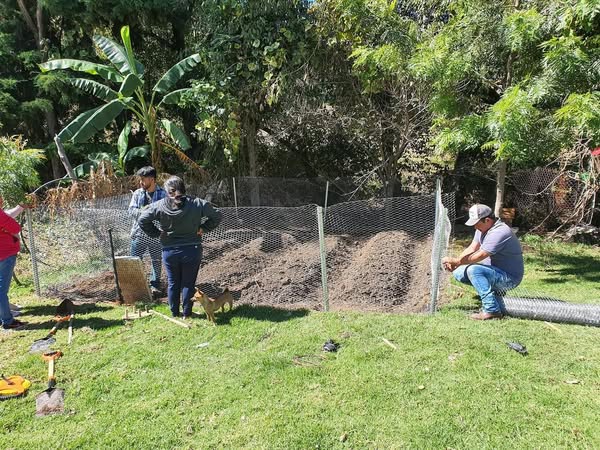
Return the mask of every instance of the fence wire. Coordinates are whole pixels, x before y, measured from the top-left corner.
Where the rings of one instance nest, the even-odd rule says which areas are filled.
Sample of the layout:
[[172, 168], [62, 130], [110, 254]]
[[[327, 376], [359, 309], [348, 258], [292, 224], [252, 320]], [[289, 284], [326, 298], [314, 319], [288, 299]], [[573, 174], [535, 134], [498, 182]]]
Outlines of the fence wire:
[[518, 222], [520, 226], [528, 229], [537, 228], [543, 230], [551, 230], [563, 225], [572, 225], [582, 221], [589, 222], [595, 206], [591, 200], [586, 198], [586, 183], [564, 171], [546, 167], [542, 167], [531, 170], [523, 170], [517, 171], [510, 175], [511, 188], [508, 200], [516, 208], [518, 215]]
[[[324, 224], [328, 287], [331, 309], [352, 309], [390, 311], [425, 311], [429, 300], [432, 269], [431, 260], [436, 222], [436, 195], [365, 200], [341, 203], [325, 208]], [[291, 207], [222, 207], [223, 221], [217, 229], [203, 237], [203, 261], [196, 284], [210, 295], [216, 295], [226, 288], [233, 292], [237, 302], [288, 307], [324, 308], [319, 235], [316, 204]], [[131, 195], [121, 195], [112, 197], [74, 203], [67, 209], [38, 207], [32, 214], [33, 247], [41, 293], [81, 301], [114, 301], [118, 299], [108, 230], [111, 230], [115, 256], [131, 256], [131, 229], [133, 221], [127, 211]], [[145, 251], [142, 257], [147, 277], [152, 274], [152, 251]], [[143, 234], [142, 247], [151, 247], [157, 242]], [[162, 292], [166, 292], [166, 274], [162, 269], [160, 275]], [[453, 195], [443, 195], [444, 203], [453, 203]], [[211, 188], [199, 187], [195, 191], [206, 194]], [[119, 273], [119, 277], [127, 278], [128, 274]]]

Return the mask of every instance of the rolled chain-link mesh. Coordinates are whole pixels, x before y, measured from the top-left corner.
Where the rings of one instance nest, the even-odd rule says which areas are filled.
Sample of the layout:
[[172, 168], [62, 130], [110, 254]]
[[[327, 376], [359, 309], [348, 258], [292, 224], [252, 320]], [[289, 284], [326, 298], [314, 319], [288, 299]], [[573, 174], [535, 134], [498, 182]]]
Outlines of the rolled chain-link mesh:
[[[325, 209], [324, 224], [330, 297], [332, 309], [352, 308], [401, 311], [425, 311], [429, 297], [431, 277], [431, 255], [436, 221], [434, 195], [338, 203]], [[238, 302], [319, 309], [323, 307], [319, 234], [316, 204], [292, 207], [222, 207], [223, 220], [219, 227], [203, 237], [203, 260], [196, 284], [211, 296], [228, 287]], [[34, 211], [33, 231], [36, 260], [42, 292], [63, 298], [114, 301], [118, 299], [111, 254], [110, 229], [115, 257], [126, 257], [132, 254], [131, 230], [133, 219], [127, 212], [131, 195], [121, 195], [95, 200], [74, 202], [67, 208], [39, 208]], [[224, 199], [230, 195], [232, 184], [221, 183], [217, 188], [189, 185], [188, 192]], [[146, 277], [152, 273], [151, 252], [145, 251], [142, 256]], [[153, 239], [142, 234], [142, 247], [152, 247]], [[161, 290], [166, 294], [166, 275], [164, 267], [161, 271]], [[126, 280], [130, 275], [119, 272], [119, 277]], [[443, 201], [451, 202], [446, 194]]]

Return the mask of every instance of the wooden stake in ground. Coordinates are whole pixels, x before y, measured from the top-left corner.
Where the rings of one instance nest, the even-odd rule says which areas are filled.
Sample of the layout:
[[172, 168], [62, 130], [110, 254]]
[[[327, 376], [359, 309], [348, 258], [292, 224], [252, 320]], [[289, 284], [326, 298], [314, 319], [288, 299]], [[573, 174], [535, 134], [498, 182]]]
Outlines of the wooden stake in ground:
[[154, 310], [150, 310], [149, 312], [153, 314], [157, 315], [163, 318], [179, 325], [185, 328], [191, 328], [191, 326], [190, 325], [176, 319], [167, 316]]
[[146, 311], [142, 311], [141, 309], [136, 310], [134, 306], [133, 311], [130, 312], [128, 307], [125, 310], [125, 316], [124, 314], [123, 320], [132, 320], [136, 319], [143, 318], [150, 316], [150, 312]]

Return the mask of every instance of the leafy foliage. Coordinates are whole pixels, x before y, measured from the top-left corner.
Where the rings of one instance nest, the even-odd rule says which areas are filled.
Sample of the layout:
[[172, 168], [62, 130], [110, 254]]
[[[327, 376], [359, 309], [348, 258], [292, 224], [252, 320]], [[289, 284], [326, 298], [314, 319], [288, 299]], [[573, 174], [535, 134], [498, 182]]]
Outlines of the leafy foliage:
[[3, 169], [0, 173], [0, 195], [8, 205], [16, 205], [23, 202], [27, 193], [39, 184], [40, 180], [36, 168], [43, 159], [43, 152], [39, 150], [25, 148], [26, 143], [21, 138], [16, 138], [0, 137], [0, 165]]
[[[121, 30], [122, 46], [103, 36], [94, 36], [94, 41], [100, 50], [102, 57], [109, 60], [112, 67], [84, 61], [62, 60], [53, 60], [40, 65], [43, 72], [61, 69], [70, 69], [100, 76], [107, 81], [117, 81], [121, 83], [118, 92], [96, 81], [84, 79], [74, 79], [71, 83], [86, 92], [107, 102], [106, 104], [82, 113], [62, 130], [59, 136], [71, 140], [75, 143], [84, 143], [115, 120], [124, 109], [130, 111], [147, 131], [149, 144], [152, 149], [152, 162], [157, 167], [161, 167], [161, 142], [158, 135], [161, 128], [183, 151], [190, 148], [190, 143], [184, 132], [169, 120], [162, 119], [162, 128], [159, 127], [155, 103], [156, 95], [166, 94], [184, 74], [192, 70], [199, 62], [199, 55], [193, 55], [176, 64], [160, 80], [153, 89], [150, 99], [146, 98], [144, 90], [144, 66], [135, 59], [131, 43], [129, 27], [124, 25]], [[124, 171], [126, 149], [119, 148], [118, 167]], [[187, 91], [179, 89], [177, 99]], [[127, 141], [122, 137], [119, 145], [126, 145]], [[131, 125], [126, 125], [127, 135], [131, 129]], [[172, 96], [167, 103], [176, 101]], [[138, 149], [135, 153], [141, 155], [142, 151]], [[91, 160], [103, 159], [96, 156]], [[111, 77], [104, 76], [111, 73]]]

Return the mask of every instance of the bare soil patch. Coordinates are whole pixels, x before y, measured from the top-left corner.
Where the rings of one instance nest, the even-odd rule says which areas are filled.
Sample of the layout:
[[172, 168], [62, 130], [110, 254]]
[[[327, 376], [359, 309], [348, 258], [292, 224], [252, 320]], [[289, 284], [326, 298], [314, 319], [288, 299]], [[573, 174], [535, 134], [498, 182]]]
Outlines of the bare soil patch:
[[[227, 287], [233, 292], [237, 302], [241, 303], [291, 308], [322, 309], [322, 290], [319, 249], [319, 242], [315, 240], [303, 241], [289, 232], [258, 234], [236, 230], [222, 239], [206, 242], [204, 248], [204, 261], [198, 277], [198, 285], [210, 295], [216, 295]], [[341, 236], [326, 237], [329, 297], [331, 309], [409, 313], [426, 311], [430, 293], [430, 272], [431, 238], [416, 238], [403, 231], [387, 231], [364, 237]], [[106, 271], [99, 274], [74, 280], [69, 284], [54, 290], [53, 295], [85, 301], [117, 299], [113, 271]]]

